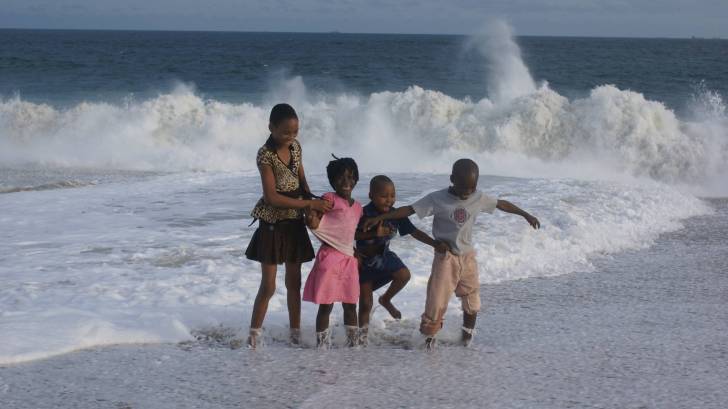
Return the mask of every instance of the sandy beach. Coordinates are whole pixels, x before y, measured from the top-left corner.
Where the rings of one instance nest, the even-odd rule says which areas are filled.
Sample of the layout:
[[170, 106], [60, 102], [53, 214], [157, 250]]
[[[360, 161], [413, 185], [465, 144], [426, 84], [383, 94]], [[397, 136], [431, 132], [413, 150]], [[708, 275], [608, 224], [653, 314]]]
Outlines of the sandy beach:
[[[724, 408], [728, 398], [728, 275], [728, 199], [709, 200], [715, 214], [686, 219], [684, 230], [663, 234], [651, 248], [626, 252], [598, 260], [596, 272], [520, 280], [483, 286], [481, 294], [485, 310], [479, 321], [475, 345], [467, 349], [445, 343], [434, 353], [423, 352], [418, 345], [398, 345], [395, 339], [361, 350], [338, 348], [325, 352], [273, 343], [258, 351], [230, 348], [231, 341], [240, 336], [236, 329], [220, 329], [221, 334], [208, 333], [208, 338], [185, 344], [133, 345], [89, 349], [34, 362], [0, 367], [0, 398], [3, 408], [306, 408], [427, 407], [450, 408], [481, 407], [506, 408]], [[415, 331], [416, 322], [398, 322], [404, 332]], [[456, 330], [456, 322], [446, 324], [445, 339]]]

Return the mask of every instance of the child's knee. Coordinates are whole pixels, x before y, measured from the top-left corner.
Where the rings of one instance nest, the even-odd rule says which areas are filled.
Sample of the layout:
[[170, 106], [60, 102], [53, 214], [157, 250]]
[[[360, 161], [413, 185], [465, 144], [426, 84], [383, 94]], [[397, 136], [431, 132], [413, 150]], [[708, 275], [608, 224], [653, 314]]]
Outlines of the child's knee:
[[476, 314], [480, 311], [481, 305], [479, 291], [475, 291], [461, 297], [462, 307], [464, 312], [471, 315]]
[[301, 280], [300, 276], [298, 277], [286, 277], [285, 283], [287, 291], [300, 291], [301, 287]]
[[373, 306], [373, 301], [372, 297], [360, 297], [359, 305], [361, 311], [371, 311], [371, 310]]
[[397, 281], [403, 282], [407, 282], [411, 279], [411, 275], [410, 271], [406, 268], [402, 268], [402, 269], [396, 271], [393, 275], [393, 279]]
[[267, 300], [271, 298], [275, 293], [276, 287], [275, 283], [262, 283], [259, 289], [259, 296]]

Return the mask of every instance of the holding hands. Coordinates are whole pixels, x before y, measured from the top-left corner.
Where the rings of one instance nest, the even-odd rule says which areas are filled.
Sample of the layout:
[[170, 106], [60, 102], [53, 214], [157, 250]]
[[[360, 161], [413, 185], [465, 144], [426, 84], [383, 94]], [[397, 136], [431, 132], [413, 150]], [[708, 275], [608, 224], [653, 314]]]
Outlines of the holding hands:
[[333, 205], [330, 201], [317, 199], [308, 200], [308, 205], [304, 212], [304, 219], [307, 226], [312, 229], [317, 229], [319, 225], [322, 215], [332, 209]]
[[331, 202], [327, 200], [313, 199], [308, 201], [308, 209], [321, 213], [325, 213], [332, 209], [333, 206]]
[[452, 252], [452, 250], [449, 244], [443, 241], [439, 240], [435, 240], [433, 247], [434, 247], [435, 251], [439, 253], [443, 253]]
[[362, 230], [366, 232], [367, 231], [371, 230], [371, 228], [378, 225], [382, 223], [382, 221], [380, 217], [373, 217], [365, 219], [362, 225]]
[[376, 225], [376, 229], [375, 233], [376, 237], [386, 237], [391, 235], [393, 229], [392, 228], [389, 224], [384, 224], [384, 222], [380, 220]]

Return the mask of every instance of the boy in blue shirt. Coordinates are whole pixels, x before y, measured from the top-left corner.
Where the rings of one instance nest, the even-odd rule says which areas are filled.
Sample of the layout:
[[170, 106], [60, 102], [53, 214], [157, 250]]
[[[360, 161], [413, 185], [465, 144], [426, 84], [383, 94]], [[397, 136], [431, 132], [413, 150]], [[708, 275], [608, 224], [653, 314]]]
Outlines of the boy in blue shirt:
[[[416, 228], [407, 217], [380, 222], [368, 232], [358, 230], [356, 236], [356, 250], [361, 259], [359, 279], [360, 285], [360, 306], [359, 311], [360, 345], [366, 345], [368, 340], [368, 327], [370, 315], [373, 305], [373, 292], [391, 282], [385, 293], [377, 300], [389, 313], [395, 319], [401, 319], [401, 313], [391, 302], [392, 298], [405, 287], [411, 276], [409, 270], [397, 255], [389, 249], [389, 244], [399, 231], [400, 236], [410, 235], [423, 243], [434, 247], [438, 244], [430, 236]], [[395, 187], [390, 177], [379, 175], [371, 179], [369, 197], [372, 201], [363, 208], [362, 221], [368, 218], [376, 217], [394, 211], [392, 207], [396, 199]]]

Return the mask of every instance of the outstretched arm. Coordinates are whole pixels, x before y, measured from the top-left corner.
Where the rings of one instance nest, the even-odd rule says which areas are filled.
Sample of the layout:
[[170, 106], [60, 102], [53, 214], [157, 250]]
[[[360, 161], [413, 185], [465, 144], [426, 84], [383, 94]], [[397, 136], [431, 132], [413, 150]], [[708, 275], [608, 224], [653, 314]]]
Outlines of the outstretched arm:
[[366, 240], [373, 239], [379, 237], [385, 237], [391, 235], [392, 229], [381, 221], [376, 225], [376, 229], [371, 229], [368, 231], [364, 231], [361, 229], [357, 229], [355, 235], [355, 240]]
[[415, 212], [412, 206], [403, 206], [387, 213], [374, 217], [366, 219], [362, 225], [362, 230], [367, 231], [380, 222], [386, 220], [400, 219], [408, 217], [415, 213]]
[[417, 228], [416, 230], [411, 233], [411, 236], [417, 240], [434, 248], [438, 253], [444, 253], [451, 250], [449, 245], [447, 243], [434, 239], [427, 234]]
[[525, 218], [528, 223], [535, 229], [540, 229], [540, 223], [537, 218], [531, 215], [514, 204], [508, 201], [504, 200], [498, 200], [496, 207], [500, 210], [505, 212], [519, 215]]

